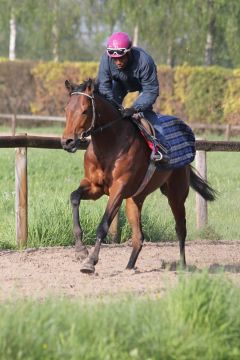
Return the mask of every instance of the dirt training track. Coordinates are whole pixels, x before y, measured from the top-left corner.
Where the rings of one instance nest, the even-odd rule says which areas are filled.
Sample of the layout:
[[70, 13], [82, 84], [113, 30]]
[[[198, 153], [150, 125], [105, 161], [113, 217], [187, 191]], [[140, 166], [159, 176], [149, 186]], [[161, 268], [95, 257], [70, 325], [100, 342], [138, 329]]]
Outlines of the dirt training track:
[[[94, 275], [88, 275], [80, 273], [80, 263], [76, 261], [73, 247], [59, 247], [35, 249], [20, 251], [0, 251], [0, 300], [30, 297], [42, 299], [49, 295], [76, 297], [98, 297], [103, 295], [128, 293], [153, 295], [161, 293], [168, 287], [177, 284], [178, 275], [173, 264], [179, 260], [178, 243], [145, 243], [137, 263], [137, 269], [130, 271], [125, 269], [132, 248], [127, 245], [103, 245], [100, 254], [100, 259]], [[240, 287], [240, 241], [221, 241], [213, 242], [200, 240], [186, 243], [186, 254], [189, 271], [185, 273], [189, 276], [195, 271], [207, 269], [214, 275], [221, 266], [226, 272], [226, 276]]]

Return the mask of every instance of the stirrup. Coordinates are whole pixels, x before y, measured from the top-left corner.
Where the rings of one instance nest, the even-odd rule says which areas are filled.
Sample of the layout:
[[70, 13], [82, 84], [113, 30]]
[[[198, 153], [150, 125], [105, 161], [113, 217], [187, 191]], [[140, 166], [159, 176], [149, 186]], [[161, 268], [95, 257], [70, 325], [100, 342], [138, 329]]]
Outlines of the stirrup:
[[157, 153], [156, 154], [154, 150], [153, 150], [151, 154], [151, 161], [158, 163], [167, 164], [168, 164], [169, 160], [169, 156], [160, 152], [159, 149]]
[[152, 152], [151, 156], [151, 160], [154, 161], [161, 161], [163, 158], [163, 154], [159, 152], [157, 153]]

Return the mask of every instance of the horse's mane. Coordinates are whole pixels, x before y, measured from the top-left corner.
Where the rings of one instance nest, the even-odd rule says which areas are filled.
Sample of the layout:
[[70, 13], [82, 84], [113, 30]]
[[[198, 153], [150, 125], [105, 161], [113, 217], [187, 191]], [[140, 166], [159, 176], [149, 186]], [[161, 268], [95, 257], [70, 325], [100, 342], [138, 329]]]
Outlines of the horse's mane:
[[93, 86], [94, 90], [94, 94], [96, 94], [101, 97], [119, 111], [120, 111], [119, 104], [113, 100], [114, 101], [112, 101], [108, 99], [102, 94], [99, 91], [99, 86], [98, 82], [95, 79], [89, 78], [79, 85], [75, 85], [74, 87], [74, 91], [78, 91], [83, 92], [85, 91], [87, 87], [92, 86]]
[[89, 79], [82, 81], [84, 82], [78, 85], [74, 84], [73, 83], [74, 87], [74, 91], [78, 91], [83, 92], [85, 91], [87, 87], [92, 86], [94, 86], [94, 92], [97, 91], [97, 84], [95, 80], [91, 78], [87, 78]]

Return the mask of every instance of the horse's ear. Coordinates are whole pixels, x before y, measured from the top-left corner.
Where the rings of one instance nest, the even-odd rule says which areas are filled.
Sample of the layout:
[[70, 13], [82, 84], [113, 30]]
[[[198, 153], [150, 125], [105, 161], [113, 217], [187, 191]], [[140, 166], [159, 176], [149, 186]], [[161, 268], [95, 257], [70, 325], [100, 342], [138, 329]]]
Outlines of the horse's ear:
[[93, 93], [95, 89], [95, 83], [93, 79], [91, 79], [91, 93]]
[[65, 81], [65, 86], [69, 93], [70, 95], [72, 92], [74, 88], [72, 83], [71, 85], [71, 82], [68, 80]]
[[93, 79], [89, 78], [87, 81], [87, 86], [86, 88], [89, 95], [92, 95], [94, 91], [94, 87], [95, 88]]

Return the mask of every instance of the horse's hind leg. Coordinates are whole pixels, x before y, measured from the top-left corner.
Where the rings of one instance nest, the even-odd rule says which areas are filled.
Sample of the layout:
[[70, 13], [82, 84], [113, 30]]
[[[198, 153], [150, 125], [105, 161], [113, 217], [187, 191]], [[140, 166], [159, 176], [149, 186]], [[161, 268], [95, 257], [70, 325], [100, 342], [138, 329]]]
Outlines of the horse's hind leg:
[[180, 253], [180, 264], [182, 268], [186, 267], [185, 246], [185, 241], [187, 233], [186, 226], [185, 207], [184, 202], [181, 204], [177, 204], [173, 201], [169, 200], [169, 203], [171, 207], [175, 220], [175, 228], [179, 243]]
[[129, 222], [132, 229], [132, 247], [133, 247], [128, 264], [127, 265], [127, 269], [133, 269], [137, 260], [139, 254], [142, 248], [142, 245], [144, 238], [142, 230], [141, 221], [141, 211], [143, 202], [142, 198], [141, 200], [142, 201], [131, 198], [130, 198], [126, 200], [126, 212], [128, 219]]
[[185, 201], [188, 195], [189, 189], [189, 183], [188, 168], [181, 168], [174, 171], [167, 182], [167, 193], [168, 201], [175, 219], [175, 228], [179, 243], [180, 251], [180, 264], [182, 268], [186, 267], [185, 248], [185, 241], [187, 233], [186, 224], [186, 220]]

